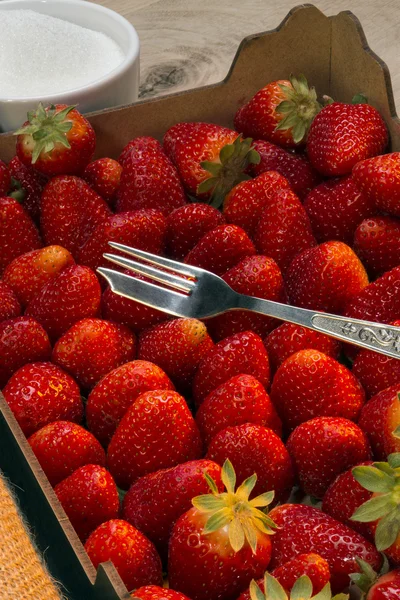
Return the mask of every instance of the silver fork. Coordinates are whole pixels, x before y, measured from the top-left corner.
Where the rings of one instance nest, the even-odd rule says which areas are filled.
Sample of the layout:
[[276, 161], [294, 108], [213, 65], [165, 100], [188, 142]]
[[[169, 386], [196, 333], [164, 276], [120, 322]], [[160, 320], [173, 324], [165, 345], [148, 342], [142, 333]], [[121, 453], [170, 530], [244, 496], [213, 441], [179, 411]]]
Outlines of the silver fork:
[[345, 317], [296, 307], [276, 302], [243, 295], [236, 292], [219, 276], [200, 268], [178, 262], [114, 242], [108, 242], [111, 247], [140, 260], [140, 262], [121, 256], [107, 253], [102, 255], [108, 260], [135, 273], [143, 275], [168, 287], [161, 287], [155, 283], [141, 280], [108, 268], [99, 267], [97, 271], [103, 275], [115, 293], [178, 317], [186, 317], [204, 319], [215, 316], [230, 310], [244, 309], [300, 325], [352, 344], [375, 351], [388, 356], [400, 359], [400, 328], [398, 327]]

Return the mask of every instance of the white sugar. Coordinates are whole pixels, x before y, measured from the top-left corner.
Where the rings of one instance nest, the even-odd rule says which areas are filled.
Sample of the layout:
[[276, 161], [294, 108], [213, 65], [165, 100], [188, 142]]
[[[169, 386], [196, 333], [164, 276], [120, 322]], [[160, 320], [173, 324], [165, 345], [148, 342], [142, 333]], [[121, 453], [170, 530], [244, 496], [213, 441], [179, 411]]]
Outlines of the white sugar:
[[52, 17], [29, 10], [0, 10], [0, 98], [22, 98], [51, 95], [81, 87], [97, 80], [116, 68], [124, 59], [123, 51], [116, 42], [104, 34]]

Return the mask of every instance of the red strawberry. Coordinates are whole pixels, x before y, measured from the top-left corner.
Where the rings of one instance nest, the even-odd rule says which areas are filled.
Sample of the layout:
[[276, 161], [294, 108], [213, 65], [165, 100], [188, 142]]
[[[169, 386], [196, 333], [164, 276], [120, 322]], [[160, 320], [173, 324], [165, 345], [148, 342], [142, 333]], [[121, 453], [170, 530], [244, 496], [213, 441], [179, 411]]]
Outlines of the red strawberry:
[[115, 518], [100, 525], [90, 536], [85, 544], [85, 549], [95, 568], [100, 564], [108, 561], [112, 562], [128, 590], [145, 585], [162, 585], [162, 570], [161, 561], [153, 544], [141, 533], [126, 521]]
[[201, 199], [210, 200], [217, 207], [221, 205], [227, 193], [238, 183], [248, 177], [245, 173], [250, 164], [258, 162], [259, 156], [251, 147], [251, 140], [243, 140], [236, 131], [214, 124], [199, 122], [183, 122], [175, 125], [167, 131], [164, 137], [164, 150], [175, 165], [187, 193], [193, 196], [197, 196]]
[[117, 192], [120, 182], [122, 167], [116, 160], [106, 157], [104, 158], [100, 158], [88, 164], [83, 172], [82, 177], [92, 188], [96, 193], [109, 203], [112, 204], [116, 198]]
[[356, 422], [365, 401], [365, 394], [359, 382], [349, 369], [332, 358], [317, 350], [307, 349], [294, 353], [281, 364], [274, 377], [271, 389], [271, 398], [288, 431], [292, 431], [297, 426], [316, 417], [343, 417]]
[[397, 600], [400, 596], [400, 569], [396, 569], [380, 574], [375, 573], [371, 567], [367, 564], [363, 564], [362, 561], [358, 561], [360, 564], [361, 573], [354, 574], [351, 578], [352, 582], [356, 584], [356, 589], [362, 591], [362, 598], [366, 600]]
[[236, 476], [231, 463], [227, 460], [222, 469], [221, 478], [228, 492], [220, 494], [212, 478], [207, 478], [212, 493], [195, 497], [192, 501], [194, 507], [180, 517], [172, 530], [169, 545], [168, 574], [171, 587], [186, 594], [193, 600], [206, 600], [233, 599], [248, 586], [252, 578], [261, 576], [269, 564], [271, 553], [270, 535], [274, 524], [260, 508], [268, 506], [273, 498], [273, 491], [249, 500], [257, 479], [255, 473], [236, 490]]
[[26, 306], [36, 293], [49, 281], [53, 279], [64, 269], [74, 264], [75, 261], [69, 251], [57, 245], [51, 245], [23, 254], [14, 259], [6, 268], [4, 272], [3, 278], [11, 287], [18, 298], [22, 306]]
[[355, 231], [361, 221], [376, 214], [376, 210], [373, 203], [359, 190], [351, 177], [328, 180], [315, 187], [307, 196], [304, 203], [304, 207], [311, 223], [312, 231], [319, 243], [334, 240], [338, 240], [352, 246]]
[[149, 362], [136, 360], [127, 363], [113, 370], [100, 381], [89, 394], [86, 407], [86, 416], [88, 428], [103, 445], [107, 445], [115, 431], [120, 421], [128, 409], [142, 393], [153, 390], [174, 389], [173, 384], [164, 372], [156, 365]]
[[140, 209], [155, 209], [167, 216], [171, 211], [187, 203], [182, 185], [175, 167], [164, 151], [161, 144], [155, 139], [150, 137], [139, 137], [128, 144], [129, 150], [123, 160], [123, 169], [117, 195], [117, 212], [134, 211]]
[[111, 213], [107, 203], [100, 196], [96, 194], [84, 180], [70, 175], [61, 175], [51, 179], [44, 188], [41, 199], [41, 215], [40, 220], [42, 234], [47, 245], [56, 244], [63, 246], [75, 256], [80, 246], [82, 246], [95, 230], [97, 226], [108, 218]]
[[106, 458], [104, 450], [96, 438], [88, 431], [76, 423], [63, 420], [58, 420], [44, 426], [29, 437], [28, 441], [49, 481], [53, 487], [80, 467], [89, 464], [105, 466]]
[[80, 423], [83, 416], [83, 406], [79, 389], [74, 379], [58, 367], [50, 363], [35, 362], [24, 365], [14, 373], [3, 390], [4, 396], [25, 435], [29, 436], [46, 425], [60, 419]]
[[271, 367], [273, 372], [290, 356], [299, 350], [312, 349], [318, 350], [335, 359], [338, 359], [340, 351], [340, 343], [335, 339], [315, 331], [290, 323], [283, 323], [269, 334], [264, 340], [264, 344], [267, 350]]
[[271, 429], [280, 436], [282, 429], [281, 422], [271, 401], [263, 386], [252, 375], [242, 375], [234, 376], [211, 392], [200, 406], [196, 416], [196, 422], [206, 447], [217, 433], [226, 428], [247, 423], [257, 424]]
[[367, 435], [373, 451], [374, 457], [378, 460], [385, 460], [390, 453], [400, 452], [400, 439], [393, 435], [394, 430], [400, 425], [400, 382], [381, 391], [372, 398], [362, 409], [359, 421], [359, 426]]
[[0, 323], [0, 388], [4, 387], [12, 374], [25, 364], [37, 361], [45, 361], [50, 359], [51, 353], [51, 347], [48, 335], [41, 325], [34, 319], [30, 317], [23, 316], [6, 320]]
[[[171, 318], [168, 314], [138, 302], [130, 298], [126, 298], [115, 293], [109, 287], [103, 292], [101, 304], [101, 311], [104, 318], [127, 326], [137, 334], [141, 331], [168, 319]], [[135, 278], [145, 280], [145, 277], [135, 273]], [[132, 275], [132, 272], [125, 271], [129, 274]]]
[[52, 105], [45, 108], [40, 103], [37, 109], [28, 113], [28, 121], [14, 133], [19, 134], [17, 138], [16, 152], [21, 162], [27, 166], [34, 165], [35, 169], [41, 173], [50, 176], [61, 174], [79, 174], [91, 160], [94, 153], [96, 136], [93, 128], [87, 119], [80, 114], [74, 107], [63, 104]]
[[351, 248], [342, 242], [333, 241], [324, 243], [317, 247], [306, 250], [294, 258], [286, 274], [286, 287], [291, 303], [297, 306], [334, 313], [342, 313], [346, 304], [359, 294], [368, 284], [368, 276], [362, 264]]
[[244, 374], [253, 375], [264, 387], [268, 389], [270, 378], [270, 371], [268, 357], [260, 337], [250, 331], [233, 335], [216, 344], [201, 361], [193, 382], [193, 395], [197, 405], [201, 404], [209, 393], [235, 375]]
[[202, 445], [199, 432], [184, 398], [174, 391], [155, 390], [141, 394], [127, 411], [118, 426], [109, 444], [107, 454], [108, 467], [121, 488], [126, 489], [140, 477], [157, 470], [174, 466], [185, 461], [198, 459], [202, 454]]
[[0, 197], [7, 196], [11, 183], [11, 175], [9, 170], [7, 166], [4, 162], [0, 160]]
[[207, 204], [197, 202], [195, 203], [187, 204], [172, 211], [167, 218], [167, 226], [166, 243], [167, 253], [173, 258], [181, 260], [188, 254], [206, 233], [225, 223], [225, 219], [219, 210]]
[[35, 222], [39, 222], [40, 212], [40, 202], [43, 189], [48, 179], [32, 168], [24, 165], [16, 155], [8, 164], [8, 168], [12, 178], [11, 195], [21, 202], [24, 208], [30, 216]]
[[385, 216], [367, 219], [360, 223], [355, 233], [354, 240], [354, 249], [357, 254], [369, 272], [375, 275], [378, 275], [390, 270], [395, 267], [400, 265], [400, 220]]
[[[149, 538], [154, 544], [162, 557], [166, 559], [168, 548], [168, 542], [172, 527], [179, 517], [192, 507], [192, 497], [202, 494], [206, 494], [209, 490], [205, 474], [213, 478], [217, 486], [218, 491], [222, 492], [224, 488], [221, 481], [221, 467], [212, 461], [205, 459], [186, 462], [171, 468], [150, 473], [138, 479], [131, 487], [124, 497], [122, 512], [123, 518], [133, 525]], [[157, 512], [153, 507], [157, 505]]]
[[245, 479], [253, 473], [257, 473], [257, 483], [255, 487], [255, 493], [259, 494], [266, 489], [275, 491], [275, 498], [280, 501], [288, 498], [294, 482], [292, 462], [283, 442], [275, 432], [263, 426], [249, 423], [228, 427], [218, 432], [210, 442], [207, 453], [207, 458], [222, 465], [227, 458], [231, 461], [240, 479]]
[[288, 439], [287, 448], [293, 460], [299, 481], [304, 492], [318, 498], [322, 498], [329, 486], [339, 474], [356, 464], [371, 459], [371, 453], [367, 437], [357, 425], [347, 419], [340, 417], [324, 417], [314, 418], [297, 426]]
[[361, 557], [374, 568], [379, 568], [381, 561], [381, 557], [373, 545], [359, 534], [316, 508], [309, 506], [297, 504], [286, 504], [273, 508], [269, 515], [279, 527], [275, 533], [270, 568], [274, 569], [281, 566], [288, 561], [305, 552], [314, 552], [320, 555], [328, 562], [331, 574], [331, 584], [334, 591], [340, 591], [349, 585], [349, 574], [359, 570], [356, 561], [356, 557]]
[[274, 259], [283, 273], [287, 270], [294, 257], [304, 251], [317, 245], [316, 241], [312, 233], [309, 219], [306, 212], [299, 199], [291, 190], [280, 190], [275, 193], [262, 213], [254, 232], [254, 243], [259, 252]]
[[[286, 295], [282, 275], [279, 268], [273, 259], [266, 256], [255, 255], [245, 258], [223, 275], [223, 279], [238, 293], [274, 301], [286, 302]], [[277, 321], [264, 315], [259, 315], [243, 310], [234, 310], [217, 316], [207, 321], [207, 326], [213, 339], [218, 341], [236, 333], [251, 330], [263, 337], [277, 325]]]
[[89, 267], [75, 265], [66, 268], [55, 277], [47, 282], [30, 301], [26, 310], [26, 315], [32, 316], [43, 325], [51, 338], [55, 340], [65, 333], [73, 324], [82, 319], [96, 316], [99, 310], [101, 297], [101, 289], [96, 276]]
[[11, 319], [17, 317], [21, 314], [21, 307], [19, 302], [11, 287], [4, 281], [0, 281], [0, 321]]
[[117, 214], [109, 217], [99, 224], [77, 253], [77, 259], [80, 264], [87, 265], [95, 271], [99, 266], [110, 266], [109, 262], [103, 258], [103, 253], [111, 251], [108, 241], [113, 241], [154, 253], [160, 254], [163, 248], [166, 225], [165, 219], [160, 211], [146, 209]]
[[173, 319], [157, 325], [143, 332], [139, 338], [138, 359], [155, 363], [172, 379], [178, 389], [185, 391], [190, 390], [195, 373], [201, 360], [214, 345], [212, 340], [208, 334], [206, 326], [202, 322], [195, 319], [181, 318], [183, 319]]
[[302, 74], [299, 78], [291, 76], [289, 81], [285, 80], [279, 80], [271, 82], [256, 93], [254, 97], [237, 111], [234, 122], [236, 129], [241, 132], [256, 139], [263, 139], [277, 144], [281, 146], [292, 148], [302, 141], [306, 134], [312, 120], [320, 108], [314, 88], [309, 88], [305, 78]]
[[357, 162], [382, 153], [388, 143], [388, 135], [386, 126], [378, 111], [373, 107], [365, 103], [349, 104], [335, 102], [322, 109], [312, 122], [307, 139], [307, 153], [312, 166], [325, 176], [338, 176], [350, 173], [353, 167]]
[[59, 338], [54, 347], [52, 355], [52, 361], [68, 372], [74, 377], [81, 387], [91, 388], [103, 377], [119, 366], [135, 358], [136, 348], [136, 339], [133, 333], [125, 326], [100, 319], [88, 318], [77, 322], [64, 334]]
[[145, 586], [136, 590], [131, 596], [135, 600], [190, 600], [187, 596], [179, 592], [169, 589], [161, 588], [158, 586]]
[[117, 518], [119, 510], [119, 500], [117, 488], [113, 479], [110, 474], [104, 467], [93, 464], [89, 464], [78, 468], [68, 477], [55, 486], [54, 491], [78, 535], [82, 542], [101, 524], [108, 520]]
[[27, 213], [16, 199], [9, 197], [2, 197], [0, 200], [0, 277], [11, 261], [22, 254], [41, 247], [42, 244], [38, 230]]
[[320, 182], [320, 176], [312, 167], [306, 157], [300, 154], [295, 154], [286, 150], [267, 141], [259, 140], [253, 142], [254, 147], [261, 157], [259, 164], [252, 166], [252, 171], [254, 175], [259, 175], [267, 171], [275, 171], [281, 174], [289, 183], [293, 191], [303, 200], [311, 189], [312, 189]]
[[271, 199], [277, 191], [284, 190], [290, 190], [290, 185], [286, 178], [275, 171], [266, 171], [257, 176], [253, 179], [239, 183], [228, 193], [224, 201], [223, 209], [223, 213], [228, 223], [232, 223], [244, 229], [249, 236], [253, 236], [255, 229], [263, 211], [270, 203]]
[[375, 204], [376, 208], [389, 214], [395, 216], [400, 216], [400, 152], [394, 152], [380, 156], [376, 156], [360, 162], [353, 169], [353, 177], [356, 184]]
[[235, 225], [221, 225], [205, 234], [197, 244], [186, 256], [184, 262], [213, 272], [218, 275], [222, 275], [231, 268], [238, 264], [244, 258], [255, 254], [255, 248], [252, 242], [244, 230]]

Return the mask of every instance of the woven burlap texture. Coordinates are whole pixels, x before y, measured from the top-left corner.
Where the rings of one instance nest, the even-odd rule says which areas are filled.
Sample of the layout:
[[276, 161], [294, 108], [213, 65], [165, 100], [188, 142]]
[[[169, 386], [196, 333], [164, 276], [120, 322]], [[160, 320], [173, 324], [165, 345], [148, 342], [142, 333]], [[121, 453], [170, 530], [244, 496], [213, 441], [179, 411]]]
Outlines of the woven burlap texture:
[[39, 556], [35, 550], [30, 537], [4, 478], [0, 475], [0, 600], [60, 600], [62, 597], [58, 592]]

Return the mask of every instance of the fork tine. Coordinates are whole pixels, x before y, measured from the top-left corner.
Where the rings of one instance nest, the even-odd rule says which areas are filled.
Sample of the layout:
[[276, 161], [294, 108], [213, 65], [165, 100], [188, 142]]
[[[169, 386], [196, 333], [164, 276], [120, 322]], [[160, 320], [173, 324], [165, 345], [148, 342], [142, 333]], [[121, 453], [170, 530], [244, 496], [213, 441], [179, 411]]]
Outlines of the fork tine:
[[187, 280], [175, 275], [161, 271], [148, 265], [140, 263], [124, 257], [112, 254], [106, 253], [102, 256], [112, 262], [120, 266], [125, 267], [132, 271], [146, 276], [154, 280], [172, 287], [189, 293], [196, 284], [193, 280]]

